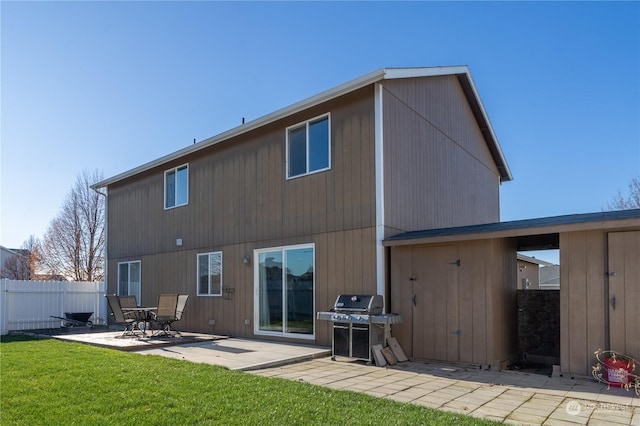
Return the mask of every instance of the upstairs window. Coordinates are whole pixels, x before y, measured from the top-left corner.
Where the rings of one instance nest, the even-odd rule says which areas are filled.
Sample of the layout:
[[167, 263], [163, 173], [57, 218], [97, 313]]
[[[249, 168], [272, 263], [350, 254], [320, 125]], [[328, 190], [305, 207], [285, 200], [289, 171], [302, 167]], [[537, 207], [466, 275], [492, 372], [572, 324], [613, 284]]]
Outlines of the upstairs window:
[[188, 204], [188, 165], [183, 165], [178, 167], [165, 171], [165, 177], [164, 181], [165, 185], [165, 209], [172, 208]]
[[330, 119], [329, 114], [298, 124], [287, 129], [287, 178], [291, 178], [326, 170], [330, 168]]

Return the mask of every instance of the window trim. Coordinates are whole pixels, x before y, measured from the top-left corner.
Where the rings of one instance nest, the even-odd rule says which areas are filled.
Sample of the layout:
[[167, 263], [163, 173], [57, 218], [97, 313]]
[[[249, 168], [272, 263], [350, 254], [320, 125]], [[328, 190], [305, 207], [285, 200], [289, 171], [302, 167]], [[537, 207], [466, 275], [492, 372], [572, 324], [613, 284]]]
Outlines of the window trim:
[[[316, 243], [306, 243], [304, 244], [288, 245], [272, 247], [267, 247], [259, 249], [254, 249], [253, 253], [254, 275], [253, 279], [254, 283], [254, 308], [253, 331], [255, 335], [278, 337], [306, 340], [314, 340], [316, 337], [316, 321], [315, 317], [316, 307]], [[260, 273], [259, 266], [259, 255], [264, 252], [281, 251], [283, 255], [283, 263], [285, 258], [285, 254], [287, 250], [305, 249], [310, 247], [313, 251], [313, 255], [312, 259], [314, 272], [312, 297], [313, 299], [311, 314], [312, 313], [313, 332], [310, 334], [292, 333], [283, 331], [281, 332], [260, 330], [260, 299], [259, 288], [260, 284], [259, 279]]]
[[116, 293], [119, 296], [123, 296], [120, 292], [120, 266], [124, 264], [128, 264], [128, 270], [127, 295], [132, 295], [129, 290], [130, 290], [130, 286], [131, 280], [130, 281], [131, 271], [131, 264], [138, 263], [139, 265], [139, 286], [140, 284], [139, 293], [140, 293], [137, 298], [137, 302], [141, 304], [142, 292], [142, 273], [141, 260], [132, 260], [130, 261], [126, 261], [118, 262], [118, 267]]
[[[189, 163], [185, 163], [164, 171], [164, 183], [163, 188], [164, 210], [168, 210], [179, 207], [183, 206], [188, 205], [189, 201]], [[178, 193], [177, 174], [178, 170], [182, 169], [186, 168], [187, 173], [186, 194], [186, 200], [184, 203], [180, 204], [177, 203], [178, 197]], [[175, 192], [174, 197], [175, 195], [176, 204], [172, 206], [167, 206], [167, 175], [172, 172], [174, 172], [176, 177]]]
[[[196, 295], [199, 297], [221, 297], [223, 294], [223, 251], [213, 251], [207, 252], [197, 253], [196, 258]], [[209, 256], [219, 254], [220, 258], [220, 293], [211, 293], [211, 283], [210, 278], [208, 284], [209, 293], [200, 293], [200, 256], [207, 255]]]
[[[286, 127], [285, 131], [286, 147], [285, 170], [287, 180], [293, 179], [309, 175], [326, 171], [331, 169], [332, 162], [331, 135], [331, 113], [328, 112], [290, 126]], [[325, 118], [327, 119], [328, 129], [328, 138], [327, 142], [328, 152], [328, 166], [324, 168], [311, 171], [309, 171], [309, 128], [310, 124], [320, 121]], [[305, 168], [307, 172], [293, 176], [290, 176], [289, 172], [290, 158], [289, 156], [290, 152], [290, 143], [289, 139], [290, 131], [303, 127], [305, 127], [306, 147], [306, 163]]]

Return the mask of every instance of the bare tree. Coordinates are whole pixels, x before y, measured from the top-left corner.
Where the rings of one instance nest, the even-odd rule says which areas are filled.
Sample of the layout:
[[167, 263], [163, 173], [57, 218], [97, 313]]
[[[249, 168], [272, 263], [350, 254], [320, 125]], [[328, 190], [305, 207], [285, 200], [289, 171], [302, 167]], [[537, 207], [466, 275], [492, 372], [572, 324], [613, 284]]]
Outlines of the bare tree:
[[15, 250], [16, 255], [8, 259], [5, 263], [0, 274], [2, 278], [7, 278], [15, 280], [32, 280], [36, 279], [37, 270], [40, 260], [40, 243], [38, 239], [32, 235], [22, 244], [21, 249]]
[[104, 196], [91, 189], [91, 185], [103, 179], [102, 174], [97, 171], [92, 174], [84, 170], [77, 178], [74, 186], [68, 194], [58, 216], [52, 220], [43, 240], [42, 249], [42, 258], [50, 273], [62, 275], [76, 281], [98, 281], [103, 279], [104, 275], [103, 266], [105, 237], [104, 232], [104, 219], [105, 203]]
[[608, 210], [623, 210], [636, 209], [640, 208], [640, 177], [632, 178], [631, 182], [628, 186], [629, 193], [626, 199], [619, 190], [617, 195], [608, 205]]
[[0, 274], [1, 278], [7, 278], [13, 280], [30, 280], [28, 257], [23, 250], [14, 250], [15, 254], [7, 259], [3, 266]]

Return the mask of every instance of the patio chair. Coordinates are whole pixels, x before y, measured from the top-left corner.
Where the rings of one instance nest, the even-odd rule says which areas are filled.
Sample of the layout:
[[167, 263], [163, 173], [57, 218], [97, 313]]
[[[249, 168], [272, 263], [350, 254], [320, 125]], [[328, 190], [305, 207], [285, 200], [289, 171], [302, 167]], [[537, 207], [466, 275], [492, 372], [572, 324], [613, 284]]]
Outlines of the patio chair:
[[127, 319], [133, 319], [137, 321], [143, 320], [141, 313], [137, 311], [131, 311], [127, 312], [127, 308], [136, 308], [138, 307], [135, 295], [130, 295], [126, 296], [119, 296], [119, 301], [125, 317]]
[[172, 328], [172, 323], [173, 323], [181, 319], [188, 296], [189, 295], [165, 294], [159, 295], [157, 308], [153, 322], [153, 328], [156, 330], [153, 335], [156, 336], [165, 336], [169, 337], [180, 333]]
[[114, 322], [125, 327], [122, 336], [132, 336], [136, 334], [135, 332], [136, 324], [137, 320], [132, 318], [126, 318], [121, 306], [120, 301], [117, 295], [113, 294], [107, 294], [106, 297], [113, 316]]
[[[174, 321], [180, 321], [181, 318], [183, 314], [189, 295], [184, 295], [182, 294], [178, 296], [178, 300], [176, 312], [176, 320]], [[178, 330], [176, 332], [179, 334]]]

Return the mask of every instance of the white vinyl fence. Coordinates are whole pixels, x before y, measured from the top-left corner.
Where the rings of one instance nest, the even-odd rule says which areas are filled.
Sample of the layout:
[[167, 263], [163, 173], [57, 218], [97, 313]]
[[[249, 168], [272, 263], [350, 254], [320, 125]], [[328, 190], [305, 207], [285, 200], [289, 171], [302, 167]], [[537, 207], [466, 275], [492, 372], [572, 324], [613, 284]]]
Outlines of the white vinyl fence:
[[61, 327], [62, 321], [53, 317], [65, 317], [65, 312], [94, 312], [90, 320], [95, 325], [107, 324], [107, 303], [105, 297], [106, 287], [104, 282], [56, 282], [34, 281], [22, 281], [3, 279], [0, 282], [0, 334], [6, 334], [10, 331], [39, 329], [56, 328]]

